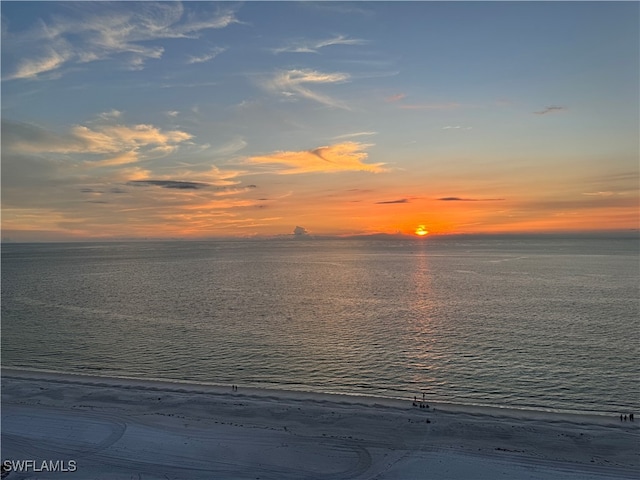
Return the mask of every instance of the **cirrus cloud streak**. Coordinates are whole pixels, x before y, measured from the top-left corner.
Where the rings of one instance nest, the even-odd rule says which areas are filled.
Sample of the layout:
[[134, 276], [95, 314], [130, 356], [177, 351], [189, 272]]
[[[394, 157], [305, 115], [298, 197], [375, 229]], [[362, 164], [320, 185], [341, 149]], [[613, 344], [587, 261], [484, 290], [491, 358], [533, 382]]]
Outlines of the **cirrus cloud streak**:
[[324, 73], [319, 71], [307, 69], [292, 69], [277, 72], [272, 78], [263, 83], [263, 87], [269, 91], [288, 97], [308, 99], [324, 105], [337, 108], [348, 109], [346, 105], [339, 101], [331, 97], [310, 89], [307, 85], [312, 84], [333, 84], [346, 82], [351, 78], [348, 74], [339, 72], [331, 73]]
[[319, 53], [319, 50], [326, 47], [336, 45], [361, 45], [367, 43], [365, 40], [354, 38], [350, 38], [343, 35], [338, 35], [325, 40], [307, 41], [301, 41], [293, 42], [284, 47], [277, 48], [272, 50], [274, 54], [285, 53]]
[[[3, 55], [9, 63], [2, 68], [10, 72], [3, 80], [33, 79], [61, 68], [66, 65], [79, 65], [114, 58], [122, 59], [127, 68], [137, 70], [144, 68], [145, 60], [162, 58], [165, 47], [153, 44], [154, 41], [169, 39], [194, 39], [202, 30], [223, 28], [233, 23], [239, 23], [233, 10], [219, 8], [214, 11], [206, 12], [199, 10], [197, 17], [186, 4], [163, 2], [131, 2], [125, 10], [114, 4], [99, 2], [79, 2], [68, 6], [65, 16], [58, 15], [47, 19], [41, 18], [33, 27], [18, 34], [13, 34], [11, 30], [3, 32]], [[17, 44], [27, 56], [13, 58], [9, 55]], [[210, 60], [219, 52], [214, 51], [212, 56], [204, 60], [200, 57], [194, 57], [196, 62]]]

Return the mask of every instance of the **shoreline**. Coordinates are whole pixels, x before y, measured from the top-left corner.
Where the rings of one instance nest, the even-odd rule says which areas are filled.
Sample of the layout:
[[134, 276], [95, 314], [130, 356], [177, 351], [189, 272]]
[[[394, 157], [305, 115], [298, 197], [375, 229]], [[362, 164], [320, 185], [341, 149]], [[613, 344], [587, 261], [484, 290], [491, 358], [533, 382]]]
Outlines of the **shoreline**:
[[[19, 367], [9, 367], [1, 366], [0, 375], [12, 378], [29, 378], [74, 383], [117, 386], [120, 382], [123, 385], [134, 385], [142, 389], [155, 389], [159, 388], [180, 392], [188, 391], [207, 393], [227, 394], [231, 389], [231, 384], [212, 383], [189, 380], [135, 377], [135, 376], [101, 375], [78, 372], [66, 372], [42, 369]], [[462, 412], [497, 416], [514, 417], [526, 416], [544, 419], [563, 418], [569, 420], [573, 419], [577, 422], [589, 420], [595, 423], [606, 424], [619, 419], [620, 414], [638, 413], [634, 411], [579, 411], [541, 407], [530, 407], [506, 405], [502, 406], [485, 404], [448, 402], [427, 397], [424, 402], [445, 412]], [[420, 391], [405, 398], [354, 393], [327, 392], [247, 385], [238, 385], [242, 390], [235, 395], [252, 395], [258, 397], [282, 397], [313, 401], [335, 401], [366, 405], [383, 405], [401, 408], [412, 404], [414, 395], [421, 402]]]
[[[36, 451], [42, 459], [76, 460], [80, 477], [128, 479], [137, 474], [146, 478], [313, 479], [417, 478], [460, 479], [475, 478], [557, 480], [631, 479], [640, 474], [640, 422], [623, 422], [607, 417], [493, 409], [433, 404], [427, 410], [411, 406], [413, 401], [289, 391], [223, 386], [39, 372], [2, 368], [2, 457], [6, 459], [30, 459]], [[60, 473], [38, 474], [37, 478], [56, 478]]]

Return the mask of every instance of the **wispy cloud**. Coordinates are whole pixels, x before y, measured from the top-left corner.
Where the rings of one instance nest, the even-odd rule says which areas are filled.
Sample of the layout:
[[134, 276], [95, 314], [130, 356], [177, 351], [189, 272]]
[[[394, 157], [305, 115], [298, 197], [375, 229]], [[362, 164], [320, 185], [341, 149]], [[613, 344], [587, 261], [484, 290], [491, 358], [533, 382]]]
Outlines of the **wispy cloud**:
[[241, 170], [227, 169], [222, 169], [214, 165], [203, 168], [190, 167], [177, 169], [172, 169], [170, 173], [164, 176], [156, 175], [156, 179], [169, 180], [173, 178], [189, 179], [203, 183], [207, 183], [219, 187], [223, 187], [227, 188], [232, 186], [236, 186], [239, 182], [238, 178], [246, 172]]
[[122, 113], [123, 112], [113, 109], [112, 110], [107, 112], [103, 112], [98, 115], [98, 117], [104, 120], [112, 119], [120, 117]]
[[474, 201], [472, 202], [481, 201], [502, 201], [505, 199], [503, 198], [472, 198], [452, 197], [441, 197], [443, 198], [439, 198], [436, 200], [443, 201]]
[[118, 152], [131, 148], [139, 149], [143, 147], [156, 146], [167, 147], [191, 139], [191, 134], [178, 130], [164, 131], [152, 125], [140, 124], [132, 126], [120, 125], [103, 125], [90, 128], [86, 126], [79, 125], [72, 128], [71, 133], [72, 137], [78, 139], [86, 152], [93, 153], [107, 153]]
[[343, 35], [339, 35], [323, 40], [304, 40], [292, 42], [286, 46], [273, 49], [273, 53], [277, 54], [282, 53], [319, 53], [320, 49], [330, 46], [339, 45], [361, 45], [367, 43], [367, 41], [362, 39], [350, 38]]
[[610, 197], [614, 195], [620, 195], [620, 193], [612, 192], [586, 192], [582, 194], [591, 197]]
[[136, 180], [128, 182], [128, 184], [134, 186], [155, 186], [163, 188], [171, 189], [188, 190], [194, 190], [206, 188], [210, 186], [209, 184], [196, 182], [186, 181], [160, 180]]
[[444, 130], [468, 130], [472, 129], [472, 127], [468, 127], [457, 125], [453, 125], [455, 126], [445, 126], [441, 128]]
[[404, 198], [402, 199], [387, 201], [383, 201], [375, 202], [375, 204], [402, 204], [409, 203], [409, 199]]
[[227, 49], [222, 47], [217, 47], [207, 53], [199, 56], [189, 56], [187, 63], [189, 64], [204, 63], [209, 61], [215, 58]]
[[100, 167], [109, 167], [128, 164], [135, 163], [139, 161], [139, 155], [135, 150], [131, 150], [117, 155], [113, 157], [97, 161], [85, 162], [85, 166]]
[[347, 82], [350, 78], [349, 74], [339, 72], [333, 73], [325, 73], [314, 70], [306, 69], [292, 69], [278, 72], [270, 79], [265, 82], [263, 86], [270, 91], [289, 97], [299, 97], [308, 99], [322, 104], [327, 106], [348, 109], [346, 105], [326, 95], [321, 94], [308, 88], [307, 85], [320, 84], [333, 84]]
[[338, 140], [357, 137], [364, 136], [371, 136], [379, 134], [377, 133], [379, 132], [368, 131], [364, 131], [362, 132], [358, 132], [340, 135], [333, 137], [334, 139]]
[[57, 69], [74, 57], [74, 53], [65, 47], [58, 47], [57, 49], [50, 47], [44, 47], [42, 51], [35, 55], [35, 58], [23, 59], [15, 68], [15, 72], [3, 78], [6, 80], [37, 77], [39, 74], [52, 71]]
[[212, 149], [211, 152], [212, 155], [223, 156], [231, 155], [245, 148], [249, 144], [242, 137], [236, 136], [228, 142], [221, 145]]
[[211, 184], [193, 181], [175, 180], [166, 180], [150, 179], [148, 180], [140, 180], [127, 182], [127, 185], [136, 186], [153, 186], [165, 189], [170, 189], [187, 191], [192, 190], [208, 190], [212, 192], [215, 197], [233, 195], [251, 190], [257, 188], [257, 185], [237, 186], [216, 186]]
[[383, 163], [368, 164], [363, 162], [368, 158], [368, 154], [364, 151], [369, 145], [353, 142], [345, 142], [332, 145], [320, 147], [310, 150], [277, 152], [267, 155], [249, 157], [245, 162], [255, 165], [271, 165], [276, 167], [275, 173], [282, 174], [321, 173], [330, 173], [350, 171], [365, 171], [377, 173], [386, 171]]
[[387, 97], [385, 98], [385, 102], [391, 103], [399, 101], [405, 98], [406, 96], [407, 95], [403, 93], [399, 93]]
[[548, 106], [546, 107], [542, 110], [534, 112], [533, 113], [537, 115], [543, 115], [565, 111], [568, 109], [564, 106], [560, 106], [554, 105], [552, 106]]
[[183, 38], [196, 38], [201, 30], [223, 28], [233, 23], [239, 23], [233, 10], [220, 8], [207, 12], [199, 10], [197, 15], [190, 11], [189, 4], [162, 2], [148, 2], [122, 4], [105, 2], [89, 3], [78, 2], [67, 7], [67, 15], [42, 19], [30, 29], [20, 34], [6, 33], [3, 37], [3, 51], [20, 52], [20, 57], [15, 59], [9, 58], [3, 70], [10, 72], [3, 79], [32, 79], [60, 69], [66, 65], [76, 65], [113, 58], [120, 58], [129, 69], [142, 69], [147, 60], [161, 58], [164, 52], [163, 46], [153, 43], [161, 40]]
[[[3, 147], [6, 151], [23, 155], [40, 154], [59, 154], [83, 156], [82, 165], [94, 167], [110, 167], [134, 163], [144, 159], [159, 158], [175, 151], [179, 144], [191, 139], [193, 135], [179, 130], [163, 130], [152, 125], [142, 124], [134, 125], [108, 124], [75, 125], [64, 133], [58, 134], [30, 124], [2, 120]], [[86, 159], [86, 154], [91, 154], [94, 158]]]

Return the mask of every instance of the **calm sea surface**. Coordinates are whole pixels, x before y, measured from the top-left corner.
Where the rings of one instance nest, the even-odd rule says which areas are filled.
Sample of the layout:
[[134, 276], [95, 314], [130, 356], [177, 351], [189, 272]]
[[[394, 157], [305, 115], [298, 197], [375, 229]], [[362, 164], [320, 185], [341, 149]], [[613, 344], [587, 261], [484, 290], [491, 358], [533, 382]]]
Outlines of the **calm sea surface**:
[[639, 309], [640, 264], [637, 239], [478, 238], [431, 238], [419, 240], [336, 240], [302, 239], [80, 244], [2, 244], [2, 365], [111, 376], [142, 377], [299, 390], [408, 398], [425, 393], [430, 400], [456, 403], [603, 413], [640, 410]]

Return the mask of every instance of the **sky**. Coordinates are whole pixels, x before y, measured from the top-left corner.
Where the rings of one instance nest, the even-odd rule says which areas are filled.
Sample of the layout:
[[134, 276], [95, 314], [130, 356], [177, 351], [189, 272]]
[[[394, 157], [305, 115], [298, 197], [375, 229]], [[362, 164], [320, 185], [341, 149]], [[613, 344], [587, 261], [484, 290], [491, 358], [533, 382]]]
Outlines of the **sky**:
[[639, 228], [639, 4], [635, 2], [148, 2], [1, 2], [2, 238], [16, 241], [137, 238], [198, 238], [303, 235], [506, 233], [633, 230]]

